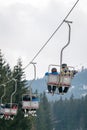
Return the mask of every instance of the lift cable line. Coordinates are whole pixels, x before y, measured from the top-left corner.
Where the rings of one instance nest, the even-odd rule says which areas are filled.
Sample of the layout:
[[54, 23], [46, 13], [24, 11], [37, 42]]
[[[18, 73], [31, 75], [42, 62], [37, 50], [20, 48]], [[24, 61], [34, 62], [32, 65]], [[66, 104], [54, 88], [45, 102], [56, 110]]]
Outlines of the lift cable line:
[[[31, 63], [31, 61], [32, 63], [35, 59], [45, 47], [48, 43], [53, 37], [60, 28], [62, 25], [66, 20], [76, 6], [79, 1], [80, 0], [77, 0], [73, 6], [63, 20], [60, 24], [55, 30], [45, 43], [41, 48], [36, 54], [33, 58], [23, 69], [24, 71]], [[12, 79], [8, 80], [8, 81], [4, 83], [5, 85], [12, 81]], [[13, 78], [15, 79], [20, 73], [20, 72]], [[1, 83], [0, 87], [2, 85]]]
[[75, 7], [79, 1], [79, 0], [76, 1], [76, 2], [68, 13], [65, 17], [64, 19], [60, 24], [55, 30], [45, 43], [42, 47], [38, 52], [37, 54], [36, 52], [36, 54], [32, 60], [30, 60], [32, 61], [28, 63], [24, 68], [25, 69], [31, 64], [29, 63], [33, 62], [34, 60], [44, 48], [53, 37], [62, 25], [66, 20], [72, 11]]

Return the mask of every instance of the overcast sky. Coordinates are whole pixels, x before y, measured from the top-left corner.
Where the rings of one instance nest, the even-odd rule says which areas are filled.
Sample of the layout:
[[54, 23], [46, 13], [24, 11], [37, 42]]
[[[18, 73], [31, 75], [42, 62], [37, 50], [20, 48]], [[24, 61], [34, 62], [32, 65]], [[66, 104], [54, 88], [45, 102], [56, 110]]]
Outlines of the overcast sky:
[[[23, 67], [25, 67], [33, 58], [40, 49], [45, 43], [58, 26], [63, 20], [76, 1], [77, 0], [0, 0], [0, 48], [2, 51], [6, 60], [10, 65], [12, 67], [17, 64], [17, 58], [21, 58], [23, 63]], [[63, 62], [65, 62], [69, 65], [76, 67], [77, 69], [83, 66], [87, 67], [87, 0], [79, 0], [79, 2], [70, 15], [67, 20], [70, 20], [74, 22], [71, 26], [71, 41], [69, 46], [64, 50], [63, 57]], [[68, 37], [68, 27], [66, 23], [64, 23], [58, 31], [34, 61], [34, 62], [38, 63], [36, 64], [37, 76], [38, 78], [43, 77], [45, 72], [48, 70], [48, 65], [51, 64], [60, 64], [60, 52], [62, 47], [67, 43]], [[32, 64], [25, 69], [25, 73], [28, 80], [29, 79], [34, 76], [33, 75], [33, 69]]]

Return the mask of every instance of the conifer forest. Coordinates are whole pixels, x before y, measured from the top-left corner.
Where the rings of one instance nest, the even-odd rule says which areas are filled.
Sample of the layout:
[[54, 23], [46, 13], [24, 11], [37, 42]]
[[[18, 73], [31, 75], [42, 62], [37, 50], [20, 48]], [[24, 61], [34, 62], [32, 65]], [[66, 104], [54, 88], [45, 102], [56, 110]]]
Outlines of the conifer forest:
[[[0, 96], [1, 98], [2, 97], [3, 93], [3, 84], [6, 84], [6, 93], [4, 97], [3, 96], [2, 101], [3, 105], [5, 103], [9, 103], [11, 98], [11, 95], [14, 90], [15, 82], [12, 80], [15, 76], [15, 78], [17, 82], [17, 90], [15, 94], [15, 96], [13, 96], [13, 102], [17, 103], [18, 105], [18, 112], [16, 116], [15, 116], [13, 120], [5, 120], [4, 118], [0, 119], [0, 130], [87, 130], [87, 95], [81, 98], [77, 99], [75, 99], [73, 95], [69, 98], [71, 99], [62, 99], [63, 94], [58, 101], [57, 99], [54, 101], [49, 101], [45, 93], [40, 93], [40, 97], [39, 108], [37, 111], [37, 116], [35, 117], [31, 116], [27, 117], [24, 117], [24, 116], [21, 105], [22, 105], [22, 95], [28, 91], [27, 84], [26, 76], [24, 71], [22, 67], [22, 63], [21, 59], [18, 59], [17, 63], [18, 64], [14, 66], [13, 71], [10, 67], [10, 66], [4, 58], [3, 54], [2, 53], [0, 49]], [[38, 90], [34, 90], [37, 91], [38, 94]]]

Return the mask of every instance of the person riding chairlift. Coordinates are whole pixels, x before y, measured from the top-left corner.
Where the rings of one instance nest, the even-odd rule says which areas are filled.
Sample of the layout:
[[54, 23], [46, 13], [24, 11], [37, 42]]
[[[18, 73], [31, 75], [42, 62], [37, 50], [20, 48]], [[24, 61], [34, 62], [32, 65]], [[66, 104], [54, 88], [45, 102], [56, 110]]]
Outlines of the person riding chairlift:
[[[54, 75], [58, 75], [60, 73], [58, 73], [56, 68], [52, 68], [51, 71], [51, 73], [47, 73], [49, 72], [45, 73], [45, 76], [49, 76], [50, 74]], [[56, 90], [56, 86], [54, 84], [53, 86], [49, 85], [47, 86], [48, 88], [49, 93], [53, 93], [53, 95]]]
[[[61, 74], [64, 76], [67, 75], [73, 77], [74, 77], [74, 75], [78, 72], [75, 70], [69, 70], [68, 66], [66, 65], [68, 64], [62, 64], [61, 70]], [[64, 89], [63, 91], [61, 86], [60, 89], [60, 91], [64, 93], [68, 93], [67, 92], [69, 88], [70, 87], [64, 87]]]

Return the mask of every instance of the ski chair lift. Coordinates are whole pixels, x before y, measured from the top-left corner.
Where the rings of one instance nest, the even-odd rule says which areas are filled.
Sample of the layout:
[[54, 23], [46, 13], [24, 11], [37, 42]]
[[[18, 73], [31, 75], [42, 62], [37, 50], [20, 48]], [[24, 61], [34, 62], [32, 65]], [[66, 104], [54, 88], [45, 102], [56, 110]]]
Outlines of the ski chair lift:
[[39, 107], [39, 97], [37, 96], [38, 95], [30, 92], [32, 94], [23, 94], [22, 99], [23, 106], [21, 107], [24, 109], [38, 109]]
[[6, 103], [5, 105], [4, 112], [5, 119], [12, 119], [13, 121], [14, 117], [15, 115], [16, 117], [18, 110], [18, 104], [17, 103], [13, 103], [12, 100], [13, 97], [17, 90], [17, 83], [16, 79], [13, 79], [14, 82], [15, 80], [15, 89], [13, 93], [11, 95], [10, 103]]
[[[72, 81], [74, 67], [68, 66], [66, 66], [70, 69], [66, 71], [68, 72], [58, 72], [58, 74], [55, 74], [49, 73], [48, 77], [47, 86], [51, 86], [51, 87], [55, 86], [57, 88], [61, 86], [70, 87], [71, 85], [71, 79]], [[57, 66], [59, 68], [61, 67], [58, 65], [49, 65], [49, 69], [51, 66]]]
[[[62, 86], [66, 87], [70, 87], [71, 85], [71, 81], [74, 74], [74, 67], [68, 66], [67, 65], [67, 69], [68, 67], [67, 72], [62, 72], [62, 68], [64, 64], [62, 64], [62, 62], [63, 50], [69, 45], [70, 41], [71, 28], [69, 23], [73, 23], [70, 21], [65, 21], [68, 25], [69, 29], [69, 33], [68, 40], [67, 44], [61, 49], [60, 61], [60, 65], [56, 65], [59, 67], [60, 67], [59, 75], [55, 75], [51, 74], [48, 75], [48, 81], [47, 82], [48, 90], [50, 86], [55, 86], [55, 90], [57, 86], [59, 89], [59, 93], [62, 93], [62, 91], [60, 91], [60, 87], [64, 87]], [[50, 68], [50, 65], [49, 66]]]
[[39, 98], [37, 94], [33, 94], [31, 89], [31, 85], [34, 81], [36, 77], [36, 68], [35, 63], [31, 62], [32, 65], [33, 63], [34, 69], [34, 78], [31, 82], [29, 86], [30, 88], [30, 90], [28, 94], [23, 94], [22, 97], [22, 109], [24, 112], [24, 117], [26, 117], [30, 115], [32, 115], [36, 116], [36, 114], [35, 114], [37, 109], [39, 108]]
[[[63, 22], [67, 23], [69, 29], [68, 36], [68, 41], [66, 45], [61, 49], [60, 58], [60, 72], [59, 83], [58, 88], [59, 86], [59, 92], [61, 92], [62, 94], [63, 90], [62, 91], [63, 87], [65, 87], [67, 91], [68, 91], [68, 90], [71, 85], [72, 73], [70, 72], [73, 72], [69, 69], [74, 67], [71, 67], [67, 66], [67, 64], [63, 64], [62, 61], [64, 48], [65, 49], [70, 43], [71, 29], [70, 23], [73, 23], [70, 21], [66, 21], [66, 20]], [[63, 68], [67, 70], [65, 71], [63, 71]], [[61, 91], [60, 89], [61, 86]]]
[[37, 113], [36, 112], [36, 110], [39, 109], [39, 96], [38, 98], [37, 94], [35, 94], [31, 92], [28, 94], [23, 94], [22, 99], [22, 109], [23, 109], [25, 113], [24, 117], [25, 115], [25, 117], [31, 114]]
[[6, 85], [2, 84], [2, 85], [4, 88], [4, 92], [2, 96], [1, 97], [0, 110], [0, 118], [3, 118], [4, 116], [4, 108], [5, 106], [2, 102], [2, 98], [5, 96], [6, 92]]

